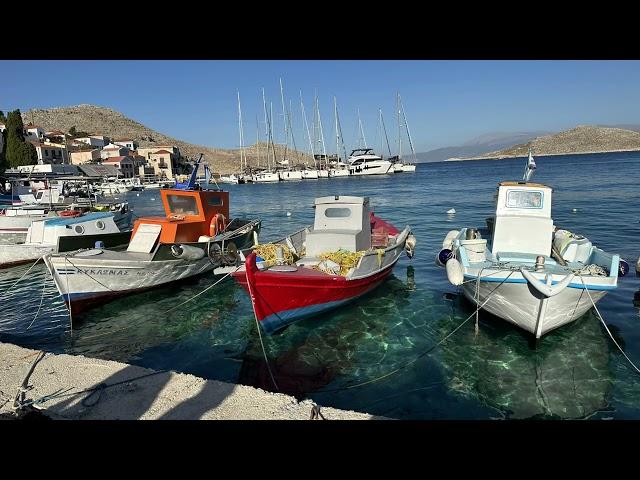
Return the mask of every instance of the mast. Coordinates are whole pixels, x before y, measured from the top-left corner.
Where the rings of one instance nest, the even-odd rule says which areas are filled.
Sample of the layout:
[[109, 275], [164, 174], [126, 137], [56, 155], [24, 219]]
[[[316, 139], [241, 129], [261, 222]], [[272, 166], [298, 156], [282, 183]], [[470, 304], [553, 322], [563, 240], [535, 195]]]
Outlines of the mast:
[[347, 162], [347, 154], [343, 136], [341, 126], [337, 109], [337, 102], [336, 105], [336, 121], [341, 141], [344, 155], [345, 163]]
[[398, 91], [397, 96], [397, 102], [398, 124], [398, 160], [401, 161], [402, 155], [402, 151], [401, 130], [401, 120], [400, 99], [400, 95]]
[[260, 156], [259, 135], [259, 122], [257, 114], [256, 115], [256, 164], [259, 169], [260, 161]]
[[367, 147], [367, 143], [366, 138], [364, 134], [362, 123], [361, 121], [359, 108], [357, 109], [359, 128], [361, 137], [359, 139], [359, 143], [361, 139], [362, 141], [363, 139], [364, 143], [361, 148], [365, 148]]
[[[283, 164], [286, 162], [286, 156], [288, 144], [287, 118], [284, 99], [283, 87], [282, 78], [279, 79], [280, 83], [281, 98], [283, 121], [283, 126], [285, 143], [285, 147], [283, 151], [283, 160], [282, 158]], [[288, 167], [288, 162], [287, 165]]]
[[381, 123], [382, 125], [386, 141], [389, 153], [389, 157], [393, 156], [391, 154], [391, 152], [388, 137], [385, 124], [384, 121], [382, 111], [383, 110], [379, 109]]
[[338, 163], [340, 158], [339, 149], [339, 137], [340, 139], [338, 126], [337, 105], [337, 101], [335, 95], [334, 97], [334, 112], [335, 120], [336, 142], [336, 160]]
[[265, 139], [267, 144], [266, 147], [265, 158], [267, 165], [267, 170], [269, 170], [269, 151], [268, 153], [269, 145], [269, 129], [267, 115], [266, 103], [264, 87], [262, 88], [263, 108], [264, 112], [265, 134]]
[[320, 161], [320, 169], [322, 169], [322, 158], [324, 158], [326, 164], [326, 151], [325, 142], [321, 120], [318, 101], [316, 96], [316, 109], [318, 118], [318, 122], [320, 134], [320, 139], [322, 143], [322, 148], [323, 156]]
[[273, 129], [276, 129], [275, 128], [274, 124], [272, 127], [273, 117], [273, 103], [274, 102], [270, 101], [270, 117], [269, 134], [272, 147], [273, 161], [273, 168], [275, 171], [276, 167], [276, 154], [275, 143], [273, 137]]
[[415, 150], [412, 142], [409, 128], [403, 104], [401, 100], [400, 94], [398, 92], [398, 97], [399, 101], [402, 111], [404, 122], [407, 132], [409, 142], [413, 157], [414, 157], [414, 162], [416, 155]]
[[299, 157], [296, 144], [295, 142], [295, 138], [291, 123], [292, 100], [290, 98], [289, 103], [289, 107], [287, 113], [289, 127], [289, 131], [291, 135], [292, 142], [293, 148], [296, 153], [296, 157], [299, 164]]
[[243, 131], [242, 116], [240, 99], [239, 90], [237, 92], [238, 105], [239, 125], [240, 152], [240, 172], [244, 171], [243, 170], [243, 158], [246, 167], [246, 158], [244, 158], [244, 150]]
[[309, 143], [310, 152], [315, 163], [315, 158], [313, 144], [310, 133], [306, 115], [303, 102], [301, 89], [300, 92], [301, 109], [302, 113]]

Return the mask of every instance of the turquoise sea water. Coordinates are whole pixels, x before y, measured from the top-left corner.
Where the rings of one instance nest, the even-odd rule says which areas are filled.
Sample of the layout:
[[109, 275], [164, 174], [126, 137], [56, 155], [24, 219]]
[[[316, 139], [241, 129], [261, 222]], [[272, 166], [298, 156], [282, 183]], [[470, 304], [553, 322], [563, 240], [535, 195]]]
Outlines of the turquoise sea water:
[[[525, 160], [450, 162], [418, 165], [417, 173], [272, 184], [224, 186], [231, 192], [231, 214], [263, 219], [262, 241], [274, 239], [313, 222], [313, 198], [323, 195], [368, 195], [377, 214], [400, 228], [410, 224], [419, 241], [415, 258], [402, 257], [388, 282], [347, 308], [294, 324], [279, 335], [264, 337], [266, 350], [280, 390], [324, 405], [407, 419], [569, 418], [640, 419], [640, 376], [627, 365], [591, 311], [576, 322], [547, 334], [536, 348], [526, 333], [489, 314], [480, 313], [480, 330], [476, 336], [472, 320], [431, 353], [424, 354], [475, 310], [446, 279], [445, 271], [435, 266], [434, 259], [448, 230], [465, 226], [484, 227], [484, 219], [494, 211], [493, 198], [498, 181], [522, 179]], [[43, 266], [39, 265], [8, 295], [1, 299], [0, 340], [29, 347], [122, 361], [156, 369], [170, 369], [205, 377], [275, 390], [267, 371], [248, 295], [230, 279], [177, 310], [164, 313], [214, 283], [213, 276], [203, 276], [176, 285], [118, 299], [77, 318], [71, 334], [67, 312]], [[624, 153], [562, 157], [538, 157], [534, 180], [554, 187], [553, 216], [556, 225], [587, 236], [597, 247], [618, 253], [631, 264], [631, 272], [598, 305], [607, 323], [632, 360], [640, 365], [640, 277], [635, 277], [635, 262], [640, 254], [640, 153]], [[127, 193], [137, 215], [160, 214], [159, 192]], [[29, 266], [0, 271], [0, 292], [4, 292]], [[445, 213], [455, 207], [454, 217]]]

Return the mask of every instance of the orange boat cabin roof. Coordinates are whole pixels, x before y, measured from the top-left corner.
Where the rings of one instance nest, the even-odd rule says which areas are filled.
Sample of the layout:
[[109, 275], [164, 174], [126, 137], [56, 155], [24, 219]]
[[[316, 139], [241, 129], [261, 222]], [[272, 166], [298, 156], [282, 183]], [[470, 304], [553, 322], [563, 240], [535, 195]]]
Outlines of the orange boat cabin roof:
[[161, 189], [160, 192], [165, 213], [165, 217], [142, 217], [136, 220], [134, 227], [132, 238], [141, 224], [158, 224], [162, 226], [159, 243], [197, 242], [200, 236], [211, 236], [212, 222], [216, 223], [214, 217], [219, 214], [224, 215], [225, 225], [229, 222], [229, 193], [224, 191], [169, 189]]

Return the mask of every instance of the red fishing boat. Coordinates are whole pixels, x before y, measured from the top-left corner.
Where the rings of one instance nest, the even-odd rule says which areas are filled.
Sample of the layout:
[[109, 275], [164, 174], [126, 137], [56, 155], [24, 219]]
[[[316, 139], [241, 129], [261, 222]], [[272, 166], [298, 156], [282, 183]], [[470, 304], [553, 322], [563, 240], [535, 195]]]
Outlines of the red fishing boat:
[[296, 321], [313, 316], [348, 303], [371, 291], [378, 286], [388, 277], [404, 250], [412, 258], [416, 241], [409, 226], [400, 231], [392, 225], [377, 217], [371, 211], [368, 197], [334, 196], [317, 198], [315, 202], [315, 224], [300, 230], [273, 244], [258, 246], [246, 259], [244, 268], [233, 273], [234, 278], [250, 295], [255, 315], [266, 333], [272, 333]]

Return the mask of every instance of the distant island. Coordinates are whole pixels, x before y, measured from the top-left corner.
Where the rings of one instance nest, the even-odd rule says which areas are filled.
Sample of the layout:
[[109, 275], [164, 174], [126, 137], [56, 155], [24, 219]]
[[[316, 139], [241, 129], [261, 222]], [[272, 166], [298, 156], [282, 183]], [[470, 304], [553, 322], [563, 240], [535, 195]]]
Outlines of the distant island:
[[555, 134], [538, 137], [529, 142], [516, 145], [505, 149], [487, 153], [480, 156], [449, 158], [444, 161], [454, 161], [502, 159], [526, 157], [530, 147], [535, 155], [544, 156], [617, 152], [640, 151], [640, 132], [619, 128], [592, 126], [578, 126], [572, 129]]

